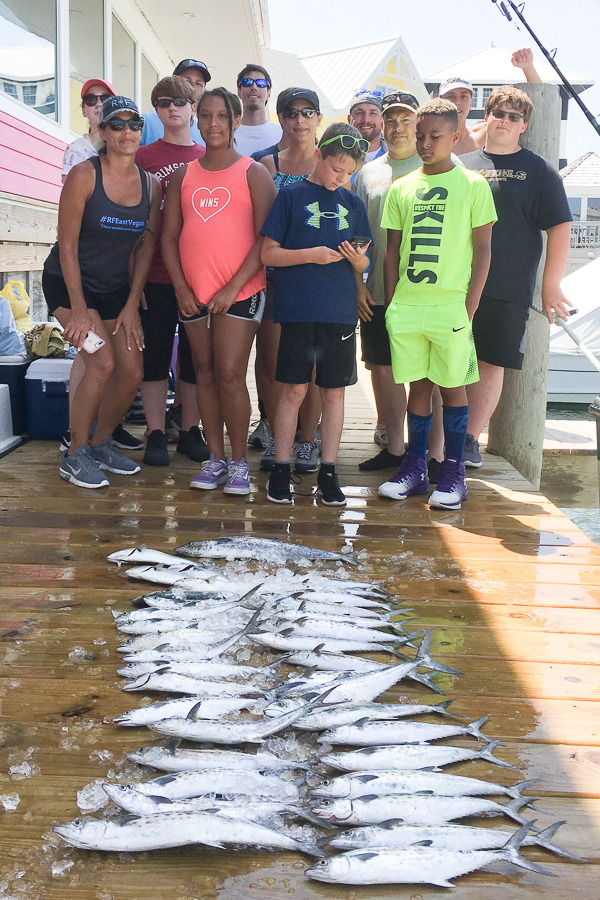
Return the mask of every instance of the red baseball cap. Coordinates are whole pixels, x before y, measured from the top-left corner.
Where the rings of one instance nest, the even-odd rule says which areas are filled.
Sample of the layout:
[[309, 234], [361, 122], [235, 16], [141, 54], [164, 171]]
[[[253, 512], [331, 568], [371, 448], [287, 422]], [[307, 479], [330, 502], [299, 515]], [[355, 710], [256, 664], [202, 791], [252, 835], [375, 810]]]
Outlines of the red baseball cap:
[[81, 99], [88, 93], [90, 87], [95, 84], [101, 84], [114, 96], [117, 94], [112, 84], [105, 80], [101, 78], [93, 78], [87, 80], [82, 87], [81, 92]]

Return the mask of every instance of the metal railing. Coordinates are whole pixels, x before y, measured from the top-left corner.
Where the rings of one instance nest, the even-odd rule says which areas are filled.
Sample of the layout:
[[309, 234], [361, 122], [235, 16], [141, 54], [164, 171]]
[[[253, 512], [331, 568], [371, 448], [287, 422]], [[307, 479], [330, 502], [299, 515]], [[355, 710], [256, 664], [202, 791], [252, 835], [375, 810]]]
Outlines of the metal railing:
[[594, 222], [582, 221], [571, 223], [571, 241], [570, 243], [571, 249], [577, 249], [600, 248], [600, 222]]

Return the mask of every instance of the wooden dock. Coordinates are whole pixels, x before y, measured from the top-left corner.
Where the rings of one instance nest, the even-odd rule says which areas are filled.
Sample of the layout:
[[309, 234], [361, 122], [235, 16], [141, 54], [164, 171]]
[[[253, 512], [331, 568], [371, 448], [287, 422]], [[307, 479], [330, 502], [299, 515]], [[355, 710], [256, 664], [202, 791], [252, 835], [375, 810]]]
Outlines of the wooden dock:
[[[364, 570], [349, 577], [385, 582], [415, 610], [415, 627], [434, 626], [433, 655], [466, 674], [440, 680], [457, 712], [472, 719], [490, 715], [484, 730], [503, 744], [497, 755], [521, 768], [521, 774], [475, 761], [451, 770], [507, 783], [537, 777], [534, 795], [553, 816], [524, 812], [541, 827], [565, 818], [556, 843], [592, 861], [581, 865], [529, 847], [523, 854], [548, 868], [554, 879], [502, 864], [456, 880], [456, 900], [599, 900], [600, 891], [600, 549], [499, 457], [485, 457], [484, 467], [469, 478], [470, 498], [459, 512], [430, 511], [423, 498], [387, 503], [376, 495], [380, 476], [359, 474], [357, 462], [374, 453], [372, 400], [364, 372], [358, 386], [348, 391], [347, 426], [338, 469], [349, 502], [345, 510], [323, 508], [310, 493], [314, 478], [305, 478], [292, 508], [280, 508], [266, 502], [258, 452], [251, 452], [254, 491], [249, 498], [228, 498], [219, 491], [204, 496], [187, 488], [196, 466], [174, 453], [169, 469], [147, 469], [130, 478], [111, 475], [109, 490], [87, 492], [59, 480], [57, 445], [31, 442], [0, 461], [0, 897], [34, 900], [285, 900], [430, 900], [444, 891], [426, 886], [340, 887], [307, 881], [303, 873], [307, 859], [288, 853], [218, 851], [196, 847], [140, 854], [102, 854], [65, 848], [50, 827], [77, 817], [76, 792], [96, 779], [122, 779], [133, 769], [125, 754], [153, 740], [146, 730], [116, 728], [110, 717], [141, 703], [141, 696], [122, 694], [116, 649], [119, 640], [109, 610], [129, 608], [129, 601], [144, 592], [105, 559], [111, 551], [142, 544], [169, 552], [190, 539], [246, 532], [337, 550], [347, 541], [366, 554]], [[401, 696], [437, 703], [432, 692], [404, 687]], [[19, 807], [4, 810], [16, 793]], [[506, 820], [492, 819], [492, 827], [506, 826]]]

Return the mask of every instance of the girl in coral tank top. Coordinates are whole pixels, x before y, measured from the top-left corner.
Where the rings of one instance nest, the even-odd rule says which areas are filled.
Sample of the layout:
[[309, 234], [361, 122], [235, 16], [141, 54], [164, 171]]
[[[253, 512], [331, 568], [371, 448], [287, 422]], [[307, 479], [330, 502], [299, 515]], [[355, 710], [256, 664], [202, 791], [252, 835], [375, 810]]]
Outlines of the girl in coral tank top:
[[[206, 156], [178, 169], [171, 178], [166, 196], [162, 244], [163, 257], [178, 298], [180, 317], [190, 341], [196, 374], [199, 411], [211, 455], [191, 484], [192, 488], [210, 490], [225, 482], [224, 491], [229, 494], [249, 494], [250, 488], [245, 452], [251, 407], [246, 381], [249, 354], [264, 308], [265, 273], [260, 260], [262, 241], [260, 231], [276, 194], [276, 189], [266, 169], [234, 150], [233, 135], [241, 120], [241, 105], [238, 98], [222, 87], [203, 94], [198, 105], [199, 128], [206, 145]], [[232, 450], [231, 463], [225, 456], [223, 424], [227, 427]]]

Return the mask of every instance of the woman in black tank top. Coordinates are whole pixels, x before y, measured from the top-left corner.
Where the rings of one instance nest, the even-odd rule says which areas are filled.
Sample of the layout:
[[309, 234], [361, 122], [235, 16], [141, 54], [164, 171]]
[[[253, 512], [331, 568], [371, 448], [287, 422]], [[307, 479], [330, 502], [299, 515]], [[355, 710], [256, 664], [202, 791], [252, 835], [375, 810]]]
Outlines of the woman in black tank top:
[[[106, 141], [106, 155], [75, 165], [65, 181], [59, 207], [58, 240], [44, 266], [43, 287], [50, 312], [59, 320], [69, 341], [80, 351], [75, 362], [81, 370], [70, 404], [71, 447], [63, 453], [60, 476], [82, 487], [101, 487], [109, 485], [102, 469], [130, 475], [141, 468], [112, 446], [111, 434], [131, 404], [143, 375], [142, 357], [143, 335], [138, 311], [153, 253], [161, 194], [159, 182], [134, 163], [144, 123], [133, 101], [117, 96], [103, 102], [100, 130]], [[84, 342], [90, 331], [105, 342], [95, 353], [84, 348]], [[90, 432], [95, 418], [97, 423], [91, 440]]]

